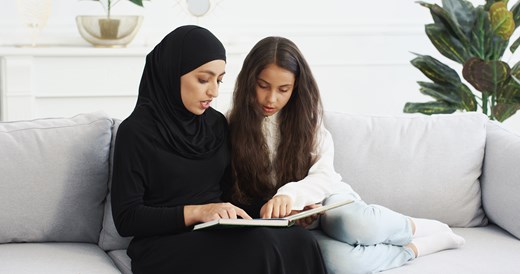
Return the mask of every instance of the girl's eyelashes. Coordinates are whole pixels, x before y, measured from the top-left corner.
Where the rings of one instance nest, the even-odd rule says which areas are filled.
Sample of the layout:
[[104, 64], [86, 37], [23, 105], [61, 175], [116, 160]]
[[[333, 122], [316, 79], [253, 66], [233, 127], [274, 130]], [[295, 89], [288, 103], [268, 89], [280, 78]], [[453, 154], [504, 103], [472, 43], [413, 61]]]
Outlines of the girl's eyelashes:
[[269, 88], [267, 87], [269, 86], [263, 83], [257, 82], [258, 87], [262, 88], [263, 89]]
[[[263, 82], [259, 82], [261, 81], [257, 82], [257, 86], [262, 89], [269, 89], [270, 86], [267, 84]], [[278, 88], [278, 90], [279, 92], [284, 93], [288, 92], [290, 89], [290, 87], [286, 87], [284, 86], [280, 88]]]

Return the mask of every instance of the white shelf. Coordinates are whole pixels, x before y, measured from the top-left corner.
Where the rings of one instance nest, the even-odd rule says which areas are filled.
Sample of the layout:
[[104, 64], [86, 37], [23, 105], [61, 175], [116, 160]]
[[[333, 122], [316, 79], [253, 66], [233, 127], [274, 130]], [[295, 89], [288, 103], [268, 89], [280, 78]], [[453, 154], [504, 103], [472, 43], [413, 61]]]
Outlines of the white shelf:
[[4, 46], [0, 47], [0, 56], [32, 56], [36, 57], [43, 56], [70, 57], [69, 56], [79, 57], [90, 56], [109, 56], [113, 57], [118, 56], [126, 56], [135, 57], [144, 56], [151, 51], [152, 47], [133, 46], [122, 48], [105, 48], [85, 46], [76, 46], [46, 45], [33, 47], [27, 46]]

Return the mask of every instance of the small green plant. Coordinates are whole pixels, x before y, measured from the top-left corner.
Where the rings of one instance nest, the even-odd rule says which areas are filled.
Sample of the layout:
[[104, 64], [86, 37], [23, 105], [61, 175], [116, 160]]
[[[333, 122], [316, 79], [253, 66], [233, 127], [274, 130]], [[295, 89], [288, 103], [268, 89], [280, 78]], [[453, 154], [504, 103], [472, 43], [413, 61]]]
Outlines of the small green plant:
[[[419, 103], [407, 102], [404, 107], [404, 112], [429, 114], [452, 113], [457, 110], [468, 111], [475, 111], [480, 110], [492, 120], [503, 121], [515, 114], [520, 108], [520, 62], [511, 67], [505, 62], [501, 60], [509, 44], [510, 37], [520, 24], [520, 1], [516, 2], [509, 11], [507, 7], [508, 1], [499, 1], [489, 0], [483, 5], [475, 7], [470, 2], [463, 0], [442, 0], [442, 6], [419, 1], [418, 4], [429, 9], [433, 19], [433, 23], [425, 25], [425, 31], [428, 37], [437, 50], [444, 56], [462, 65], [462, 76], [476, 91], [472, 91], [467, 85], [462, 82], [458, 73], [447, 65], [430, 56], [417, 54], [417, 57], [411, 60], [411, 64], [417, 68], [433, 82], [427, 82], [419, 81], [420, 93], [433, 97], [435, 101]], [[520, 37], [510, 45], [509, 50], [514, 53], [520, 43]]]
[[[110, 17], [111, 15], [111, 10], [117, 3], [121, 1], [122, 0], [93, 0], [100, 2], [100, 3], [103, 7], [107, 13], [107, 17]], [[139, 6], [143, 7], [143, 0], [127, 0]]]

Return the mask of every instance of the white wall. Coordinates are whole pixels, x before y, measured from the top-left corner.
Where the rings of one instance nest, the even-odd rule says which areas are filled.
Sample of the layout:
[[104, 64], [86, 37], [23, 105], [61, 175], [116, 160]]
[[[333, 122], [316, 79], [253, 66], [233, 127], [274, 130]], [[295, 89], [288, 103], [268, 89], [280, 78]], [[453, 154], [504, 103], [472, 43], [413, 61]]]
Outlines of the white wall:
[[[143, 14], [145, 18], [142, 28], [130, 47], [152, 47], [166, 34], [177, 26], [185, 24], [198, 24], [210, 29], [223, 41], [229, 52], [243, 57], [256, 41], [267, 35], [279, 35], [288, 37], [297, 43], [311, 65], [321, 89], [325, 109], [356, 113], [389, 115], [400, 114], [405, 103], [411, 101], [429, 101], [430, 98], [419, 93], [416, 81], [427, 79], [408, 62], [415, 56], [410, 52], [432, 55], [445, 61], [431, 45], [423, 30], [423, 25], [431, 22], [429, 11], [411, 0], [378, 0], [362, 1], [340, 0], [317, 1], [303, 0], [215, 0], [216, 6], [208, 16], [198, 19], [191, 16], [184, 10], [182, 0], [153, 0], [146, 2], [144, 10], [124, 0], [115, 7], [114, 14]], [[39, 43], [50, 45], [89, 46], [78, 34], [74, 20], [76, 15], [103, 13], [98, 2], [86, 0], [53, 0], [52, 13], [46, 27], [40, 34]], [[15, 0], [5, 0], [0, 10], [0, 46], [29, 43], [30, 35], [17, 14]], [[218, 109], [225, 111], [236, 74], [241, 66], [241, 58], [236, 58], [227, 66], [228, 73], [222, 87], [223, 93]], [[504, 123], [520, 133], [520, 113]], [[475, 5], [485, 2], [472, 0]]]

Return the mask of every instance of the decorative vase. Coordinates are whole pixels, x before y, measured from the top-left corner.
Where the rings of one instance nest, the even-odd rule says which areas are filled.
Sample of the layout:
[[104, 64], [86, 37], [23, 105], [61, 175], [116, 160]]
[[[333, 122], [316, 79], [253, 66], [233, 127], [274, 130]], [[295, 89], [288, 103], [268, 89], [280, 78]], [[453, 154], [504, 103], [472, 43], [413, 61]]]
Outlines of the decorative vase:
[[52, 3], [51, 0], [17, 0], [17, 10], [22, 22], [31, 29], [31, 46], [36, 48], [36, 43], [38, 35], [40, 30], [44, 28], [48, 20], [48, 18], [51, 12]]
[[113, 16], [109, 17], [103, 16], [77, 16], [76, 19], [77, 26], [80, 34], [86, 41], [97, 47], [126, 47], [133, 39], [137, 33], [143, 21], [143, 16]]

